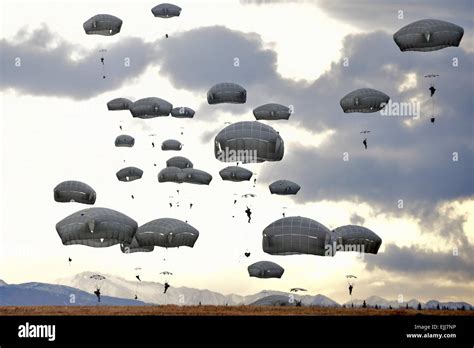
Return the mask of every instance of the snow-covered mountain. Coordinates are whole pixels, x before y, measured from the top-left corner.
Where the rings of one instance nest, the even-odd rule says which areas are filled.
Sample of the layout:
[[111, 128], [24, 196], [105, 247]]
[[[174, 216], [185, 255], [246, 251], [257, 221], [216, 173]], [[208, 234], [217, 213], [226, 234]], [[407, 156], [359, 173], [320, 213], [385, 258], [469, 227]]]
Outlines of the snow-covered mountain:
[[[412, 299], [407, 302], [399, 302], [396, 300], [388, 300], [378, 296], [370, 296], [369, 298], [365, 299], [367, 307], [375, 307], [375, 305], [381, 308], [389, 308], [390, 306], [393, 308], [405, 308], [407, 307], [413, 309], [417, 309], [420, 303], [422, 309], [437, 309], [438, 304], [441, 309], [444, 308], [453, 309], [455, 310], [464, 308], [466, 310], [474, 310], [474, 307], [470, 304], [466, 302], [442, 302], [435, 300], [431, 300], [425, 303], [419, 301], [415, 299]], [[345, 305], [346, 307], [350, 307], [353, 302], [354, 307], [361, 307], [364, 301], [365, 300], [360, 299], [355, 299], [355, 300], [346, 302]]]
[[0, 280], [0, 286], [3, 286], [8, 285], [6, 282], [1, 279]]

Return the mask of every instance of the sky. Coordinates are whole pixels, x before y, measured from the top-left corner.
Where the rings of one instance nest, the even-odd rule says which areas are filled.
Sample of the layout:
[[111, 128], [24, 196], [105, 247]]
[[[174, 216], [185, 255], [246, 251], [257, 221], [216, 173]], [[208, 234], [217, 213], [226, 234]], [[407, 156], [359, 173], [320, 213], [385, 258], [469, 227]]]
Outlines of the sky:
[[[293, 287], [307, 288], [310, 294], [321, 293], [339, 302], [348, 301], [345, 274], [358, 275], [354, 296], [362, 299], [374, 294], [390, 299], [474, 301], [474, 242], [473, 125], [474, 61], [472, 1], [379, 1], [180, 1], [181, 17], [166, 20], [153, 17], [150, 10], [156, 3], [148, 1], [1, 1], [1, 24], [1, 191], [0, 278], [9, 283], [33, 281], [52, 282], [86, 270], [134, 278], [134, 267], [142, 267], [142, 279], [160, 281], [159, 272], [167, 270], [174, 272], [173, 286], [184, 286], [245, 295], [268, 289], [287, 291]], [[55, 229], [56, 222], [86, 206], [75, 203], [60, 204], [53, 200], [53, 188], [64, 180], [81, 180], [97, 190], [96, 206], [119, 210], [142, 224], [157, 218], [170, 217], [186, 220], [201, 232], [194, 248], [160, 249], [150, 253], [124, 255], [117, 246], [102, 248], [63, 245]], [[214, 158], [213, 138], [228, 122], [253, 121], [252, 108], [271, 102], [294, 106], [289, 121], [268, 122], [286, 141], [283, 161], [245, 165], [256, 174], [257, 184], [223, 182], [217, 172], [228, 165]], [[334, 257], [266, 255], [261, 249], [262, 229], [282, 216], [284, 210], [287, 216], [308, 216], [331, 229], [348, 224], [360, 224], [376, 232], [384, 240], [377, 256], [339, 253]], [[432, 17], [461, 25], [466, 31], [459, 47], [425, 53], [400, 51], [392, 39], [393, 33], [414, 20]], [[420, 106], [421, 117], [390, 117], [379, 114], [343, 114], [338, 101], [351, 90], [365, 87], [382, 90], [396, 103], [410, 102]], [[128, 111], [109, 112], [105, 103], [120, 96], [135, 100], [152, 96], [166, 99], [176, 106], [187, 106], [197, 111], [193, 119], [158, 118], [146, 120], [134, 119]], [[157, 173], [173, 155], [187, 156], [199, 168], [214, 176], [210, 186], [158, 183]], [[217, 82], [235, 82], [247, 89], [247, 104], [207, 105], [206, 91]], [[120, 34], [110, 37], [85, 35], [81, 24], [97, 13], [111, 13], [124, 21]], [[246, 266], [261, 259], [275, 262], [286, 268], [282, 279], [249, 278]], [[289, 197], [270, 195], [268, 184], [281, 178], [295, 181], [302, 187], [298, 195]], [[118, 182], [114, 173], [128, 164], [144, 169], [143, 179], [129, 183]], [[436, 81], [436, 124], [430, 124], [431, 109], [426, 74], [440, 74]], [[173, 137], [185, 144], [181, 153], [162, 152], [159, 143]], [[115, 148], [114, 139], [122, 131], [136, 138], [134, 148]], [[105, 49], [106, 79], [102, 79], [99, 49]], [[362, 147], [362, 130], [369, 130], [367, 151]], [[248, 224], [244, 211], [247, 204], [253, 209], [252, 222]], [[254, 199], [240, 199], [245, 192], [257, 194]], [[180, 202], [180, 208], [169, 208], [169, 201]]]

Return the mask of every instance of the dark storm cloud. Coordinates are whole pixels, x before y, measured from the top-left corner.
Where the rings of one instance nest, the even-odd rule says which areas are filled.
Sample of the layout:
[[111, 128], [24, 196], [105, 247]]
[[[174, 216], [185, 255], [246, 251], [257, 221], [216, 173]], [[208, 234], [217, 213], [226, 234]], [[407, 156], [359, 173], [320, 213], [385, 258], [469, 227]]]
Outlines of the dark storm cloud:
[[407, 247], [401, 247], [391, 244], [386, 246], [384, 251], [373, 257], [365, 257], [366, 267], [369, 271], [377, 269], [389, 272], [399, 273], [406, 276], [419, 274], [425, 276], [436, 274], [444, 279], [449, 279], [457, 281], [471, 280], [474, 279], [474, 260], [472, 256], [474, 252], [472, 245], [460, 245], [458, 249], [458, 255], [454, 255], [453, 251], [445, 252], [435, 252], [430, 250], [426, 250], [415, 246]]
[[[51, 32], [45, 25], [31, 32], [20, 31], [14, 40], [10, 41], [5, 39], [1, 40], [2, 53], [0, 90], [13, 89], [23, 94], [32, 95], [66, 97], [77, 99], [85, 99], [93, 97], [103, 92], [119, 88], [125, 83], [139, 76], [152, 60], [154, 50], [152, 45], [145, 44], [141, 39], [125, 38], [114, 45], [107, 45], [105, 40], [104, 47], [108, 50], [105, 54], [105, 71], [107, 78], [102, 80], [102, 68], [98, 48], [90, 50], [75, 46]], [[71, 54], [76, 52], [82, 57], [78, 60], [71, 60]], [[21, 66], [17, 67], [14, 65], [18, 57], [21, 61]], [[131, 66], [125, 66], [124, 60], [130, 58]]]

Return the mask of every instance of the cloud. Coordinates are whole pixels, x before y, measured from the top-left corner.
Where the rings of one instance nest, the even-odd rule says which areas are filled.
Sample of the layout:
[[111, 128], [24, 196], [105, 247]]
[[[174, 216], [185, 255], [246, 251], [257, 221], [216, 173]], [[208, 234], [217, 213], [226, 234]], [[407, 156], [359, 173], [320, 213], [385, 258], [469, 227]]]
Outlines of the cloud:
[[350, 223], [356, 225], [363, 225], [366, 219], [356, 213], [355, 213], [351, 215], [350, 219]]

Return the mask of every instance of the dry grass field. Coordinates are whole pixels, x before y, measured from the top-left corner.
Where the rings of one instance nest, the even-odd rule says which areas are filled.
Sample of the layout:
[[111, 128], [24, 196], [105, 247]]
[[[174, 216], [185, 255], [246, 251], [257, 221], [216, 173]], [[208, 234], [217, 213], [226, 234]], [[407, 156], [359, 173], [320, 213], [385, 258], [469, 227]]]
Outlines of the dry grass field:
[[332, 308], [310, 307], [281, 307], [259, 306], [186, 306], [167, 305], [163, 306], [20, 306], [10, 306], [0, 307], [0, 316], [45, 315], [57, 315], [62, 316], [66, 315], [77, 316], [193, 316], [381, 316], [404, 315], [410, 316], [419, 314], [428, 315], [437, 315], [441, 316], [446, 315], [474, 316], [474, 311], [448, 310], [434, 310], [394, 309], [352, 308]]

